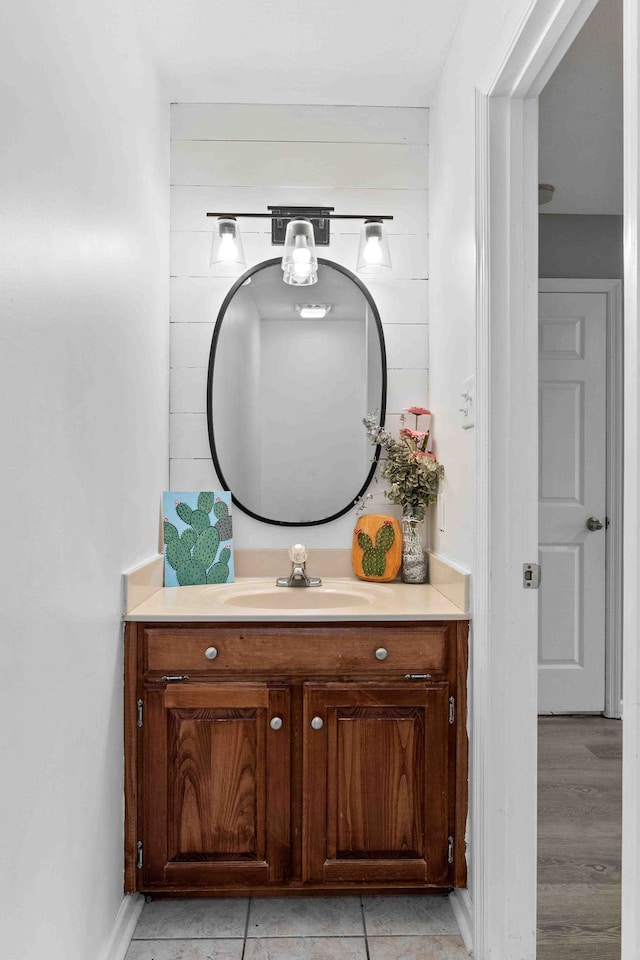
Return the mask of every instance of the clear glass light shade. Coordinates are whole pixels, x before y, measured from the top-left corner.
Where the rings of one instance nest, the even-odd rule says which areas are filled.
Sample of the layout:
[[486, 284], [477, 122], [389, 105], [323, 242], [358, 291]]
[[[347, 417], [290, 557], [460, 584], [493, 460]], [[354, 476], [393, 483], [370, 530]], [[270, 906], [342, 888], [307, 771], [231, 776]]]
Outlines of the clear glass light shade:
[[356, 272], [372, 276], [384, 274], [391, 266], [391, 260], [387, 238], [383, 228], [382, 220], [366, 220], [363, 225], [360, 237], [356, 270]]
[[317, 276], [318, 264], [316, 255], [313, 225], [308, 219], [298, 219], [288, 222], [285, 237], [285, 248], [282, 260], [283, 279], [285, 283], [296, 285], [310, 285], [317, 282]]
[[230, 275], [243, 272], [245, 265], [245, 260], [241, 235], [237, 222], [234, 218], [221, 218], [217, 219], [213, 234], [210, 259], [210, 265], [215, 271], [220, 272], [224, 275]]

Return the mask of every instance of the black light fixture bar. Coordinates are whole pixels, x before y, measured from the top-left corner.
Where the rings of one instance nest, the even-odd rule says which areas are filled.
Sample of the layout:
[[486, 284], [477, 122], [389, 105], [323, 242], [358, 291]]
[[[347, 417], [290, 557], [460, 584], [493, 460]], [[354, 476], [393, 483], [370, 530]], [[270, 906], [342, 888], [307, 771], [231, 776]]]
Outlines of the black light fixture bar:
[[316, 245], [328, 245], [330, 241], [330, 231], [329, 220], [393, 220], [393, 216], [389, 215], [336, 214], [332, 212], [334, 208], [328, 207], [268, 206], [269, 213], [223, 213], [207, 212], [206, 217], [227, 218], [249, 217], [254, 218], [269, 218], [272, 222], [272, 244], [283, 245], [285, 241], [286, 226], [292, 219], [305, 218], [313, 223], [315, 241]]

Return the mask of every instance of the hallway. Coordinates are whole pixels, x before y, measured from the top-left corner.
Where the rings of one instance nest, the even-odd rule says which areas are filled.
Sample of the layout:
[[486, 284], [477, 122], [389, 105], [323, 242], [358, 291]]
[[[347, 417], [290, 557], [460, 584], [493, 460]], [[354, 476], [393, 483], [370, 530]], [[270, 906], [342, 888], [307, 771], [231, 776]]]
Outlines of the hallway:
[[622, 722], [598, 717], [556, 717], [539, 718], [538, 819], [538, 960], [620, 960], [621, 755], [622, 747]]

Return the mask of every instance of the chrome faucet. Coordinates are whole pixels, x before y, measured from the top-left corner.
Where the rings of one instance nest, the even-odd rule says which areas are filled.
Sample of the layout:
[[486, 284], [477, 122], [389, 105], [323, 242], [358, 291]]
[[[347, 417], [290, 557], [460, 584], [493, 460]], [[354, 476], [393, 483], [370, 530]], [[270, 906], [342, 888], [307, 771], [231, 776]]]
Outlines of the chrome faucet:
[[309, 577], [306, 572], [306, 561], [308, 556], [308, 552], [305, 546], [301, 544], [294, 544], [288, 551], [292, 566], [291, 572], [289, 577], [281, 577], [276, 579], [276, 585], [283, 587], [312, 587], [321, 585], [321, 579], [316, 577]]

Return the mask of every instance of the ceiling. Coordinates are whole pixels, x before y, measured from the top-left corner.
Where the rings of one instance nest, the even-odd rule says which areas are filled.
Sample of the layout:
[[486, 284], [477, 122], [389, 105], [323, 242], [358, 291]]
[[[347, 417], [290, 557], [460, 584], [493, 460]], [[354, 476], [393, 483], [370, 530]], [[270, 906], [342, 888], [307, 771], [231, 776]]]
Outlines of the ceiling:
[[554, 199], [540, 208], [543, 214], [623, 214], [623, 142], [622, 65], [622, 0], [601, 0], [542, 92], [540, 98], [539, 181], [555, 185]]
[[157, 61], [171, 101], [402, 106], [428, 107], [465, 0], [403, 0], [395, 5], [386, 0], [317, 0], [305, 3], [298, 0], [166, 0], [135, 0], [143, 33]]

